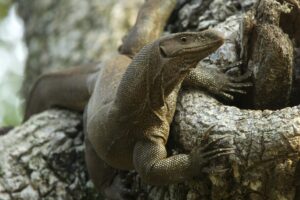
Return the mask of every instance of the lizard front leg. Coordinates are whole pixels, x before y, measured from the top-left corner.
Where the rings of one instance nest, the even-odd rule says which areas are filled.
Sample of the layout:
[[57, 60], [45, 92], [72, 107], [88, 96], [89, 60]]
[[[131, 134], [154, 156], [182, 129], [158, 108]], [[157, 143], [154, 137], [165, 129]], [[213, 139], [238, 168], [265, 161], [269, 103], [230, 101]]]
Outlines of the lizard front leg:
[[223, 148], [213, 149], [214, 145], [210, 144], [203, 147], [197, 147], [189, 154], [181, 154], [167, 157], [167, 153], [162, 138], [153, 138], [138, 142], [135, 147], [133, 156], [135, 168], [141, 176], [142, 180], [152, 185], [160, 185], [176, 183], [185, 181], [192, 178], [196, 176], [200, 176], [203, 172], [204, 167], [208, 165], [208, 164], [212, 159], [216, 159], [222, 156], [228, 155], [233, 153], [233, 148]]
[[251, 75], [251, 73], [247, 73], [239, 77], [232, 77], [228, 75], [223, 71], [223, 72], [216, 69], [210, 69], [201, 67], [197, 67], [190, 72], [185, 79], [183, 83], [184, 86], [189, 86], [199, 88], [206, 90], [211, 93], [221, 97], [227, 100], [233, 100], [233, 93], [237, 93], [244, 94], [246, 93], [245, 89], [252, 86], [253, 84], [249, 82], [245, 82]]

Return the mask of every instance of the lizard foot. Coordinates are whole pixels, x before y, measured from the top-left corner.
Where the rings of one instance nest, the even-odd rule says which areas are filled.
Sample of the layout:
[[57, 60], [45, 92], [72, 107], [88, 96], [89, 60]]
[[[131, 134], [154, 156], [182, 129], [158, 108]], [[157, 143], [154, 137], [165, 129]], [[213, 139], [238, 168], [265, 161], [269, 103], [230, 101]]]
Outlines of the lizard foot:
[[201, 169], [201, 173], [208, 173], [215, 172], [220, 173], [225, 171], [228, 169], [210, 169], [206, 168], [212, 160], [235, 153], [235, 148], [229, 147], [228, 146], [225, 141], [223, 142], [224, 139], [229, 137], [231, 136], [224, 136], [214, 140], [204, 145], [203, 146], [203, 141], [207, 141], [208, 139], [208, 135], [210, 131], [214, 126], [211, 126], [206, 132], [204, 136], [204, 140], [202, 140], [201, 139], [200, 145], [197, 141], [197, 146], [192, 150], [191, 154], [192, 162], [196, 170], [197, 170]]
[[232, 70], [239, 70], [241, 65], [242, 65], [242, 61], [236, 61], [238, 62], [234, 62], [234, 63], [219, 67], [219, 68], [223, 73], [227, 73]]
[[233, 76], [229, 75], [228, 71], [234, 68], [236, 68], [242, 63], [240, 62], [236, 62], [238, 63], [233, 63], [233, 64], [226, 67], [221, 68], [220, 70], [216, 69], [210, 69], [211, 71], [211, 75], [214, 80], [213, 83], [208, 89], [210, 92], [226, 100], [232, 101], [234, 98], [234, 94], [247, 94], [246, 89], [254, 85], [250, 82], [245, 81], [250, 78], [252, 74], [251, 70], [242, 75], [238, 76]]
[[129, 187], [126, 183], [126, 179], [125, 181], [123, 176], [122, 178], [120, 174], [117, 174], [112, 181], [110, 185], [109, 185], [104, 188], [103, 189], [105, 197], [110, 200], [133, 200], [134, 198], [134, 193]]

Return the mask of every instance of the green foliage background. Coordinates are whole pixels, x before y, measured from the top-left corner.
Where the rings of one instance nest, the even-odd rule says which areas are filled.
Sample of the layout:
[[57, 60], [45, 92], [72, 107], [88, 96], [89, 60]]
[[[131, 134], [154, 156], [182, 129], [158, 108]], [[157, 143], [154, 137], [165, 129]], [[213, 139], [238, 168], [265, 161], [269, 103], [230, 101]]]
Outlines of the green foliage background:
[[3, 19], [6, 15], [7, 17], [8, 11], [12, 3], [12, 1], [10, 0], [0, 0], [0, 19]]
[[[15, 71], [10, 69], [0, 80], [0, 126], [15, 125], [19, 124], [22, 120], [22, 102], [18, 94], [18, 92], [22, 83], [22, 77], [21, 73]], [[13, 2], [10, 0], [0, 0], [0, 22], [2, 22], [8, 14], [9, 10], [11, 7]], [[4, 41], [0, 40], [0, 48], [9, 51], [11, 47]], [[1, 67], [1, 57], [6, 55], [0, 55], [0, 70], [6, 70]], [[8, 66], [11, 68], [19, 69], [21, 66]]]
[[22, 81], [22, 77], [20, 75], [10, 72], [7, 75], [1, 82], [5, 82], [5, 84], [1, 84], [0, 89], [1, 93], [0, 100], [0, 111], [1, 115], [0, 122], [0, 126], [15, 125], [19, 124], [22, 120], [23, 113], [22, 110], [22, 103], [17, 93], [20, 87]]

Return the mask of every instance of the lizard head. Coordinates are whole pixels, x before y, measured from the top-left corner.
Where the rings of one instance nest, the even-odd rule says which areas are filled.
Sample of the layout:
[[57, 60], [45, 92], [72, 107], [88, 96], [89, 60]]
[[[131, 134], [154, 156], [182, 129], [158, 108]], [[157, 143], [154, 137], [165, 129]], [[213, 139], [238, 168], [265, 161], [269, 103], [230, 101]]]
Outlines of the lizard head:
[[[173, 34], [160, 38], [157, 42], [156, 51], [159, 52], [160, 58], [159, 60], [160, 64], [155, 66], [160, 66], [160, 75], [164, 81], [163, 86], [165, 91], [165, 95], [168, 95], [185, 77], [191, 69], [196, 67], [197, 63], [212, 53], [220, 47], [224, 42], [224, 38], [221, 33], [213, 30], [208, 30], [200, 32], [186, 32]], [[152, 76], [157, 78], [158, 76]]]
[[168, 36], [164, 37], [159, 40], [159, 46], [161, 57], [168, 59], [174, 59], [178, 58], [188, 63], [198, 62], [212, 53], [220, 47], [224, 42], [224, 38], [221, 33], [210, 29], [205, 31], [199, 32], [187, 32], [172, 34]]
[[144, 47], [135, 58], [135, 61], [141, 61], [145, 64], [145, 55], [147, 55], [148, 59], [146, 78], [149, 100], [153, 108], [163, 106], [165, 97], [169, 95], [181, 83], [192, 68], [195, 68], [198, 62], [212, 53], [220, 47], [224, 42], [224, 38], [219, 32], [211, 30], [207, 30], [202, 32], [186, 32], [167, 35]]

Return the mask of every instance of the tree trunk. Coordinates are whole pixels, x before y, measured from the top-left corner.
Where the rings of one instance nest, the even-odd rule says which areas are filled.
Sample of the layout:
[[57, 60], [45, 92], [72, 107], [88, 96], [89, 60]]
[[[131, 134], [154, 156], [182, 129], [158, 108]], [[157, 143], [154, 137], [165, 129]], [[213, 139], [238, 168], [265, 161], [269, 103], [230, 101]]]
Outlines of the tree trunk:
[[[279, 110], [260, 110], [240, 109], [235, 106], [222, 103], [199, 89], [183, 88], [177, 103], [177, 110], [171, 129], [171, 134], [168, 144], [169, 155], [189, 151], [195, 146], [197, 141], [205, 139], [203, 134], [208, 127], [215, 125], [208, 138], [209, 142], [227, 135], [222, 141], [234, 147], [236, 153], [226, 158], [211, 163], [201, 177], [192, 181], [161, 187], [150, 186], [142, 183], [138, 175], [134, 171], [118, 173], [120, 177], [130, 183], [130, 187], [135, 193], [134, 199], [162, 199], [166, 200], [199, 199], [212, 199], [216, 200], [233, 199], [259, 199], [264, 200], [299, 199], [297, 189], [300, 185], [298, 180], [300, 168], [298, 164], [300, 148], [300, 106], [289, 107]], [[34, 117], [24, 124], [0, 138], [1, 144], [0, 157], [3, 162], [0, 163], [0, 199], [102, 199], [88, 180], [83, 157], [83, 138], [80, 115], [65, 111], [51, 110]], [[97, 2], [89, 1], [84, 2], [75, 0], [66, 2], [36, 0], [31, 4], [26, 4], [20, 0], [20, 10], [28, 28], [26, 36], [30, 54], [28, 64], [34, 68], [27, 71], [37, 70], [30, 77], [35, 77], [37, 71], [41, 72], [40, 66], [70, 65], [99, 60], [102, 53], [101, 42], [96, 43], [101, 35], [101, 29], [105, 25], [109, 25], [114, 28], [118, 24], [101, 24], [98, 16], [102, 8], [97, 6]], [[245, 31], [245, 23], [240, 23], [243, 18], [242, 14], [254, 4], [255, 0], [235, 1], [216, 0], [212, 1], [180, 1], [166, 28], [169, 32], [191, 30], [201, 30], [212, 26], [223, 32], [228, 40], [222, 48], [201, 62], [202, 67], [214, 67], [218, 65], [225, 65], [237, 61], [246, 56], [246, 61], [253, 60], [260, 62], [249, 55], [249, 42], [253, 36], [250, 32]], [[232, 74], [240, 74], [240, 70], [235, 68], [228, 72]], [[258, 2], [274, 2], [277, 0], [262, 0]], [[32, 82], [33, 78], [27, 78], [28, 82]], [[83, 42], [79, 44], [80, 38], [84, 38]], [[277, 1], [278, 7], [283, 2]], [[87, 17], [93, 15], [92, 21]], [[92, 9], [92, 12], [84, 9]]]
[[79, 0], [62, 1], [58, 0], [33, 0], [29, 3], [26, 1], [15, 0], [19, 5], [19, 13], [24, 20], [26, 29], [25, 37], [29, 52], [27, 64], [25, 72], [25, 79], [22, 90], [24, 96], [27, 97], [28, 93], [34, 82], [40, 75], [46, 72], [74, 66], [98, 62], [108, 57], [116, 52], [117, 48], [121, 43], [121, 39], [130, 27], [134, 24], [139, 5], [144, 1], [142, 0], [121, 1], [115, 0], [87, 0], [83, 1]]

